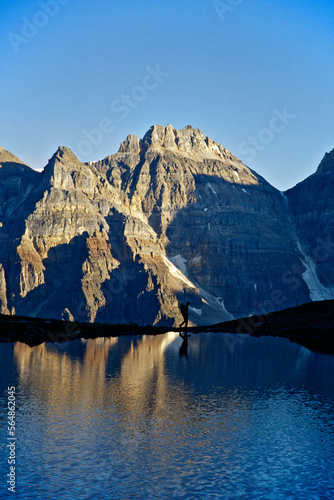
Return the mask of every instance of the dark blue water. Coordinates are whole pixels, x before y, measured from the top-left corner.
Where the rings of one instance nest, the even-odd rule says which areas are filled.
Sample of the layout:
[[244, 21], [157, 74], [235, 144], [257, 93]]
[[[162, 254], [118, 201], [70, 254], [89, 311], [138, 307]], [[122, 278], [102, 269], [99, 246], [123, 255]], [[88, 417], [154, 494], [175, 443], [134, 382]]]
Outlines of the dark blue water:
[[[226, 334], [193, 334], [180, 352], [182, 339], [173, 333], [156, 337], [123, 337], [116, 339], [78, 340], [59, 345], [45, 344], [32, 349], [22, 344], [0, 344], [1, 402], [1, 429], [0, 498], [35, 499], [77, 499], [147, 500], [182, 499], [319, 500], [334, 499], [334, 356], [313, 353], [284, 339], [236, 337]], [[8, 493], [6, 483], [8, 471], [7, 386], [16, 386], [16, 422], [15, 471], [16, 494]]]

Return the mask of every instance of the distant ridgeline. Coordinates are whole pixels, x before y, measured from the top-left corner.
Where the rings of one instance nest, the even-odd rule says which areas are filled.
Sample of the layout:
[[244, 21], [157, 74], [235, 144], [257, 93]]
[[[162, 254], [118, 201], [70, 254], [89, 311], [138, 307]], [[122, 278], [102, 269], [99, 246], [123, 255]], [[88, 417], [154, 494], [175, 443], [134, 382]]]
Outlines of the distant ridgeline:
[[250, 315], [260, 315], [311, 301], [334, 298], [334, 150], [326, 154], [315, 173], [293, 188], [282, 194], [223, 147], [189, 125], [181, 131], [157, 125], [149, 130], [141, 141], [134, 135], [128, 135], [117, 153], [97, 162], [81, 163], [69, 148], [60, 147], [41, 173], [34, 171], [5, 149], [0, 148], [0, 313], [83, 322], [154, 324], [171, 326], [182, 322], [178, 304], [189, 302], [189, 324], [206, 325]]

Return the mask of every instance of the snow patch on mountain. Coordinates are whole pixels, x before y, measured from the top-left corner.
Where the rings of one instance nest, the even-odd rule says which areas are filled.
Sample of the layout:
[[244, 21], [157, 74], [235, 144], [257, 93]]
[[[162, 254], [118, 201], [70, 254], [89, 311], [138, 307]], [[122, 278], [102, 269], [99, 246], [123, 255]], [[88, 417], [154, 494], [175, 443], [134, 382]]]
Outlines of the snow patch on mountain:
[[307, 270], [302, 274], [304, 280], [308, 287], [310, 293], [310, 297], [312, 301], [316, 301], [329, 300], [334, 299], [334, 287], [325, 287], [321, 282], [318, 276], [315, 263], [310, 256], [307, 255], [303, 250], [300, 243], [298, 241], [298, 248], [302, 255], [301, 261]]

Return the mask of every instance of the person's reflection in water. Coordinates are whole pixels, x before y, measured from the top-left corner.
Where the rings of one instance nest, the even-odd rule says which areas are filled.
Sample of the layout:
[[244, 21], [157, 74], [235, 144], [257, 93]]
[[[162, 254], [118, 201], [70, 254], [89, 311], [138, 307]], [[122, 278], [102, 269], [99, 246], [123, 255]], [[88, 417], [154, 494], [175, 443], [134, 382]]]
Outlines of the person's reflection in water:
[[179, 355], [180, 357], [185, 356], [187, 359], [188, 357], [188, 337], [190, 337], [191, 336], [186, 333], [188, 332], [184, 332], [179, 334], [183, 341], [179, 351]]
[[180, 311], [183, 317], [183, 321], [180, 325], [179, 328], [181, 329], [183, 325], [184, 325], [187, 330], [188, 326], [188, 317], [189, 315], [188, 310], [190, 303], [190, 302], [185, 303], [187, 304], [180, 304]]

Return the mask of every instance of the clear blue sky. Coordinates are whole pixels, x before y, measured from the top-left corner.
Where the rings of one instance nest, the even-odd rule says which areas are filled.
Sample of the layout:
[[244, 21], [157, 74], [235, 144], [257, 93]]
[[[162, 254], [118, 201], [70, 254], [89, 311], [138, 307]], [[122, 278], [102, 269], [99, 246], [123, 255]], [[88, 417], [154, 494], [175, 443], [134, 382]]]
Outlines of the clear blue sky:
[[178, 129], [190, 124], [227, 148], [276, 187], [283, 191], [313, 173], [325, 152], [334, 148], [334, 0], [220, 0], [177, 0], [142, 1], [126, 0], [14, 0], [1, 3], [0, 54], [0, 145], [14, 153], [33, 168], [42, 169], [59, 145], [69, 146], [83, 161], [98, 160], [117, 151], [120, 144], [130, 132], [142, 137], [151, 125], [158, 123], [165, 126], [169, 123]]

